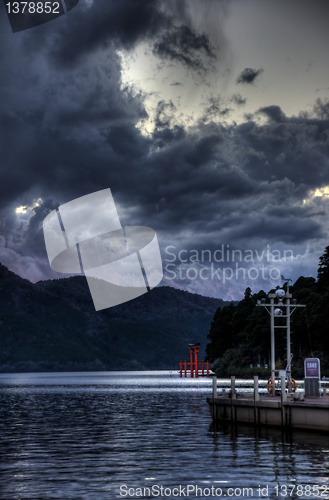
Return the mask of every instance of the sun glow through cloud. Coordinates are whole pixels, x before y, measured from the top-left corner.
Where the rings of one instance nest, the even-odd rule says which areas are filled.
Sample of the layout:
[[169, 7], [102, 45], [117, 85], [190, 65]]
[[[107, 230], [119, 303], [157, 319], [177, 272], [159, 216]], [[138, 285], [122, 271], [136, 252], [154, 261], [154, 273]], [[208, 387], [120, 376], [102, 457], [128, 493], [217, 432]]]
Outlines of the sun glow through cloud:
[[18, 214], [25, 214], [27, 211], [27, 207], [25, 206], [19, 206], [21, 207], [17, 207], [15, 210], [15, 213]]
[[15, 209], [15, 213], [18, 215], [24, 215], [28, 213], [31, 214], [32, 211], [41, 204], [43, 200], [41, 198], [37, 198], [39, 199], [33, 201], [32, 205], [22, 205], [18, 207]]
[[329, 185], [319, 188], [315, 188], [317, 189], [310, 191], [308, 196], [307, 198], [303, 200], [303, 205], [310, 203], [316, 198], [321, 198], [325, 199], [329, 198]]
[[326, 186], [322, 188], [318, 188], [312, 193], [312, 197], [328, 197], [329, 195], [329, 186]]

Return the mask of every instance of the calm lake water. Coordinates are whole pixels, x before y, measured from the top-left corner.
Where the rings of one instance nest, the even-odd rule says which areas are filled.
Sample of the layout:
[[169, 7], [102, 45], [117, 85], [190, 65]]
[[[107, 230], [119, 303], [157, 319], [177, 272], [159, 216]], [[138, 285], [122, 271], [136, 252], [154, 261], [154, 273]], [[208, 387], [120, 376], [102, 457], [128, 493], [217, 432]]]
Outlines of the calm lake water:
[[0, 374], [0, 405], [1, 409], [0, 430], [1, 459], [0, 464], [0, 499], [42, 500], [55, 499], [95, 500], [129, 498], [218, 498], [224, 496], [235, 498], [329, 498], [329, 437], [304, 432], [282, 435], [281, 431], [241, 426], [235, 427], [213, 427], [205, 398], [211, 395], [211, 379], [180, 379], [176, 372], [99, 372], [93, 373], [14, 374]]

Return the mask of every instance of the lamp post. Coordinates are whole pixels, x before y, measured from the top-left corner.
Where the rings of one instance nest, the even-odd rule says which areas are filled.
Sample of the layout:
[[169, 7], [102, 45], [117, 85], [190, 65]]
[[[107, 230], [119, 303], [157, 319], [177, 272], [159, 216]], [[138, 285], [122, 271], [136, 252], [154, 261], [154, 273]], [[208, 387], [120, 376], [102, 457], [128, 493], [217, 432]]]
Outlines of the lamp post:
[[271, 324], [270, 322], [271, 328], [271, 377], [274, 384], [275, 378], [275, 334], [274, 327], [275, 329], [274, 318], [274, 294], [269, 294], [268, 296], [270, 299], [270, 318]]
[[[256, 305], [259, 306], [265, 307], [266, 311], [270, 314], [271, 336], [271, 377], [273, 381], [272, 394], [275, 394], [275, 377], [276, 373], [275, 366], [275, 328], [281, 328], [286, 330], [286, 338], [287, 344], [286, 348], [287, 354], [287, 360], [286, 371], [288, 392], [291, 392], [292, 385], [291, 384], [291, 362], [292, 358], [291, 351], [290, 321], [291, 315], [297, 307], [306, 307], [303, 305], [294, 303], [292, 307], [291, 304], [292, 295], [289, 291], [289, 285], [286, 292], [283, 288], [277, 289], [275, 293], [268, 293], [269, 304], [266, 300], [258, 301]], [[274, 322], [276, 317], [286, 318], [286, 325], [279, 325]]]

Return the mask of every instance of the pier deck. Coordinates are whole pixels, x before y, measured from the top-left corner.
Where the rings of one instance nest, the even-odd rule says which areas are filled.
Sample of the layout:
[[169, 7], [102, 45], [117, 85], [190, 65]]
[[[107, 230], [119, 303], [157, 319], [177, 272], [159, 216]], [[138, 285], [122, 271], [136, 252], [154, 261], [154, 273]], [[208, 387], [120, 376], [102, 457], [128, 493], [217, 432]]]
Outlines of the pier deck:
[[329, 397], [326, 395], [322, 397], [309, 397], [302, 401], [293, 398], [288, 396], [284, 402], [280, 396], [273, 396], [265, 395], [255, 399], [253, 396], [242, 395], [237, 398], [227, 397], [206, 398], [213, 421], [223, 421], [251, 423], [257, 425], [264, 425], [280, 427], [287, 429], [303, 429], [329, 432]]

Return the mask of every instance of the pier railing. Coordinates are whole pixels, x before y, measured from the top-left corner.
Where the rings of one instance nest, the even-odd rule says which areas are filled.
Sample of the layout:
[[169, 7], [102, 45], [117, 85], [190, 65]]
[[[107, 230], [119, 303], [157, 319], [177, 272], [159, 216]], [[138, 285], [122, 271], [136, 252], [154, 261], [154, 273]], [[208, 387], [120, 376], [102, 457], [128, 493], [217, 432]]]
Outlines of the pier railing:
[[[234, 377], [224, 381], [213, 377], [213, 392], [212, 397], [208, 397], [207, 401], [213, 421], [225, 421], [235, 423], [241, 422], [249, 424], [281, 427], [287, 430], [296, 429], [312, 430], [329, 432], [329, 408], [328, 381], [321, 381], [320, 397], [309, 396], [305, 397], [303, 387], [299, 387], [299, 392], [288, 392], [288, 386], [286, 377], [281, 377], [281, 388], [280, 393], [271, 391], [265, 396], [260, 394], [260, 387], [265, 385], [267, 381], [259, 381], [256, 375], [252, 381], [236, 381]], [[218, 393], [220, 389], [217, 385], [221, 385], [221, 394]], [[241, 390], [241, 384], [243, 388], [243, 394]], [[248, 393], [246, 391], [248, 385]]]
[[[232, 377], [225, 379], [213, 377], [213, 397], [231, 397], [235, 398], [240, 397], [254, 397], [254, 393], [256, 392], [260, 395], [270, 394], [270, 391], [268, 385], [268, 380], [264, 379], [260, 379], [256, 376], [252, 379], [240, 379], [233, 376]], [[282, 392], [287, 392], [287, 386], [285, 377], [281, 377], [275, 384], [275, 392], [278, 396]], [[303, 397], [305, 388], [304, 380], [297, 380], [295, 395], [295, 399], [300, 399]], [[320, 380], [320, 396], [329, 395], [329, 380]]]

